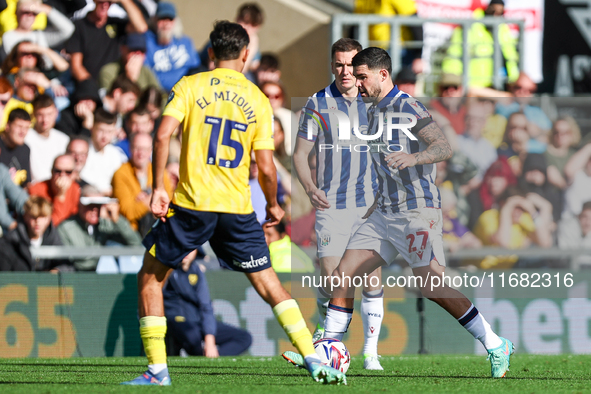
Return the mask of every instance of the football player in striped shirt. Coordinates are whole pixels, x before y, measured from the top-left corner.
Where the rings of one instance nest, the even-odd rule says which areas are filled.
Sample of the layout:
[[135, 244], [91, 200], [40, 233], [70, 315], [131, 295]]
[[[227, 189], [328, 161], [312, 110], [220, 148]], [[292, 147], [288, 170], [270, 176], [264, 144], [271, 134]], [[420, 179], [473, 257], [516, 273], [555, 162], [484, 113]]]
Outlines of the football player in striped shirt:
[[[378, 170], [379, 187], [374, 210], [366, 221], [353, 236], [341, 261], [333, 273], [334, 276], [354, 276], [369, 272], [391, 261], [399, 254], [409, 263], [414, 276], [423, 278], [421, 289], [423, 296], [437, 303], [455, 318], [487, 349], [491, 363], [492, 378], [504, 377], [508, 369], [510, 356], [514, 350], [511, 341], [496, 335], [482, 315], [464, 295], [448, 286], [431, 287], [428, 279], [435, 276], [442, 277], [446, 266], [442, 238], [442, 218], [439, 192], [435, 184], [435, 163], [452, 157], [452, 150], [444, 135], [422, 103], [393, 86], [391, 78], [391, 58], [383, 49], [372, 47], [359, 52], [352, 61], [359, 91], [363, 97], [373, 98], [374, 104], [368, 109], [369, 135], [375, 135], [381, 127], [384, 132], [380, 138], [371, 142], [373, 160]], [[325, 326], [325, 337], [341, 339], [346, 331], [352, 317], [354, 289], [345, 281], [334, 292], [327, 311]], [[416, 125], [408, 129], [401, 128], [392, 130], [391, 137], [386, 132], [388, 123], [393, 124], [400, 120], [391, 115], [402, 112], [416, 118]], [[397, 152], [390, 153], [388, 148]]]
[[[348, 38], [341, 38], [333, 44], [331, 50], [331, 68], [335, 79], [333, 83], [316, 93], [308, 100], [301, 116], [294, 156], [294, 163], [298, 177], [316, 210], [316, 221], [315, 226], [318, 254], [320, 260], [321, 278], [328, 278], [336, 267], [344, 253], [350, 238], [366, 219], [365, 215], [373, 202], [377, 185], [377, 180], [369, 152], [358, 152], [351, 146], [361, 141], [347, 140], [339, 141], [339, 124], [335, 117], [321, 111], [329, 109], [338, 109], [349, 115], [349, 119], [358, 119], [360, 129], [367, 130], [366, 103], [360, 98], [353, 74], [352, 59], [362, 48], [358, 41]], [[378, 341], [384, 313], [380, 267], [369, 276], [376, 277], [373, 281], [369, 278], [362, 292], [361, 310], [364, 332], [364, 369], [382, 370], [378, 357]], [[330, 297], [330, 289], [317, 287], [317, 302], [319, 314], [319, 322], [313, 336], [314, 341], [321, 339], [324, 333], [324, 321]], [[317, 163], [315, 183], [307, 159], [312, 151]], [[296, 364], [302, 360], [291, 352], [286, 352], [283, 357]], [[333, 149], [326, 149], [330, 144]]]
[[[241, 73], [248, 56], [249, 36], [241, 25], [224, 21], [216, 22], [210, 37], [211, 47], [208, 53], [216, 65], [215, 70], [182, 78], [175, 86], [169, 97], [155, 141], [154, 158], [154, 189], [151, 202], [151, 211], [159, 220], [143, 241], [146, 251], [142, 268], [138, 274], [140, 331], [148, 363], [148, 371], [137, 378], [124, 383], [131, 385], [170, 385], [164, 340], [167, 327], [163, 304], [162, 287], [169, 273], [180, 264], [184, 257], [208, 240], [223, 268], [245, 273], [255, 289], [273, 309], [274, 314], [293, 344], [305, 357], [306, 367], [314, 379], [325, 383], [346, 384], [345, 374], [322, 364], [313, 347], [311, 334], [297, 304], [282, 286], [272, 267], [262, 227], [257, 220], [250, 200], [249, 171], [252, 151], [258, 166], [260, 183], [267, 202], [267, 226], [277, 225], [284, 214], [276, 199], [277, 189], [277, 177], [273, 159], [273, 123], [271, 106], [264, 94]], [[163, 180], [171, 136], [178, 126], [182, 126], [182, 143], [179, 182], [170, 203]]]

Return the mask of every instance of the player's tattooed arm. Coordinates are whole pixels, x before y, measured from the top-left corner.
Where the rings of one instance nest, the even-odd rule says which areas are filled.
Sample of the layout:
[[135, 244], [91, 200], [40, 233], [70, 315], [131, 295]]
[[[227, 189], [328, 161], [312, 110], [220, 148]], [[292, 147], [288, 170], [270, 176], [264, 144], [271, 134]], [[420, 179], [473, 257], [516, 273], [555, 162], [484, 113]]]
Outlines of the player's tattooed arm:
[[430, 164], [446, 160], [452, 157], [453, 153], [452, 149], [443, 132], [435, 122], [432, 122], [420, 130], [416, 135], [428, 145], [425, 150], [415, 153], [414, 155], [417, 161], [416, 165]]

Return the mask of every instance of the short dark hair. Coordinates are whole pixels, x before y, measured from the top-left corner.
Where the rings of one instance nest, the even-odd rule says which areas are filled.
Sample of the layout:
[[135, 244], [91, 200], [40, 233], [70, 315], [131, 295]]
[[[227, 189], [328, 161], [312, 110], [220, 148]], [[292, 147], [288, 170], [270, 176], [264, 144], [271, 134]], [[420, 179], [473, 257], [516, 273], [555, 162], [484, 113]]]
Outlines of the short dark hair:
[[33, 99], [32, 103], [34, 110], [35, 111], [39, 109], [47, 108], [55, 105], [55, 103], [51, 96], [48, 95], [44, 93], [44, 94], [39, 95]]
[[238, 12], [236, 19], [237, 21], [254, 26], [254, 27], [262, 25], [264, 21], [264, 17], [263, 12], [259, 5], [255, 3], [244, 3], [239, 7]]
[[362, 51], [362, 45], [357, 41], [353, 39], [349, 38], [341, 38], [334, 43], [331, 48], [331, 58], [334, 59], [335, 52], [349, 52], [354, 50], [358, 52], [358, 53]]
[[259, 70], [278, 70], [280, 66], [280, 63], [278, 57], [274, 54], [270, 53], [266, 53], [261, 55], [261, 57], [259, 65]]
[[369, 47], [356, 54], [352, 60], [352, 64], [354, 67], [358, 67], [362, 65], [366, 65], [370, 70], [383, 69], [387, 70], [390, 75], [392, 74], [392, 64], [391, 59], [387, 52], [383, 49], [375, 47]]
[[95, 125], [99, 123], [101, 123], [111, 125], [116, 124], [117, 120], [117, 115], [109, 112], [102, 108], [99, 108], [95, 111], [94, 116], [94, 123]]
[[31, 117], [29, 113], [25, 110], [21, 108], [16, 108], [10, 112], [7, 123], [10, 124], [16, 120], [18, 119], [27, 121], [31, 121]]
[[135, 94], [139, 98], [141, 94], [141, 90], [139, 86], [134, 82], [126, 76], [122, 74], [118, 76], [112, 84], [108, 93], [109, 96], [112, 96], [115, 90], [120, 89], [122, 93], [128, 93], [130, 92]]
[[223, 21], [217, 21], [214, 26], [214, 30], [210, 34], [210, 40], [215, 57], [218, 60], [233, 60], [238, 58], [242, 49], [248, 46], [250, 40], [247, 32], [240, 24], [234, 23], [225, 20]]
[[139, 116], [150, 115], [150, 113], [146, 107], [141, 105], [137, 105], [129, 114], [128, 117], [131, 117], [131, 115], [137, 115]]

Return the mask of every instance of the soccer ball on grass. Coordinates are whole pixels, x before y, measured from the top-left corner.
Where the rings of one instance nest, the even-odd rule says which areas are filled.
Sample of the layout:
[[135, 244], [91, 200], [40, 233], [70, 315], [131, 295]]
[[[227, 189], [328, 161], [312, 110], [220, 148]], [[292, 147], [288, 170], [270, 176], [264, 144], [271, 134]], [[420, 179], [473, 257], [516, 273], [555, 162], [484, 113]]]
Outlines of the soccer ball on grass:
[[338, 370], [344, 373], [346, 373], [350, 365], [350, 354], [344, 343], [336, 339], [328, 338], [324, 338], [314, 342], [314, 347], [316, 352], [320, 358], [322, 363]]

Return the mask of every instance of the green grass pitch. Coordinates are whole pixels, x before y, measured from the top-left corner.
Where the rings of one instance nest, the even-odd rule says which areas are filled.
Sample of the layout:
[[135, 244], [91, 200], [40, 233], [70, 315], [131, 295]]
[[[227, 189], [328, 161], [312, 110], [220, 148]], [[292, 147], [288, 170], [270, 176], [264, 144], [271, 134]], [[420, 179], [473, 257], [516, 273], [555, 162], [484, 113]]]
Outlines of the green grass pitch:
[[355, 357], [347, 374], [348, 386], [324, 386], [312, 381], [306, 372], [289, 365], [279, 357], [230, 357], [213, 360], [202, 358], [169, 358], [169, 369], [173, 383], [172, 387], [139, 387], [119, 386], [119, 382], [134, 378], [145, 370], [145, 358], [97, 358], [49, 359], [0, 359], [0, 393], [133, 393], [137, 392], [192, 393], [301, 393], [308, 394], [338, 392], [348, 393], [409, 392], [457, 392], [536, 393], [540, 392], [565, 393], [591, 392], [591, 356], [561, 355], [557, 356], [521, 355], [517, 353], [512, 359], [512, 366], [507, 378], [494, 380], [489, 377], [490, 365], [485, 357], [477, 356], [438, 355], [385, 357], [380, 359], [385, 371], [366, 371], [362, 369], [362, 358]]

